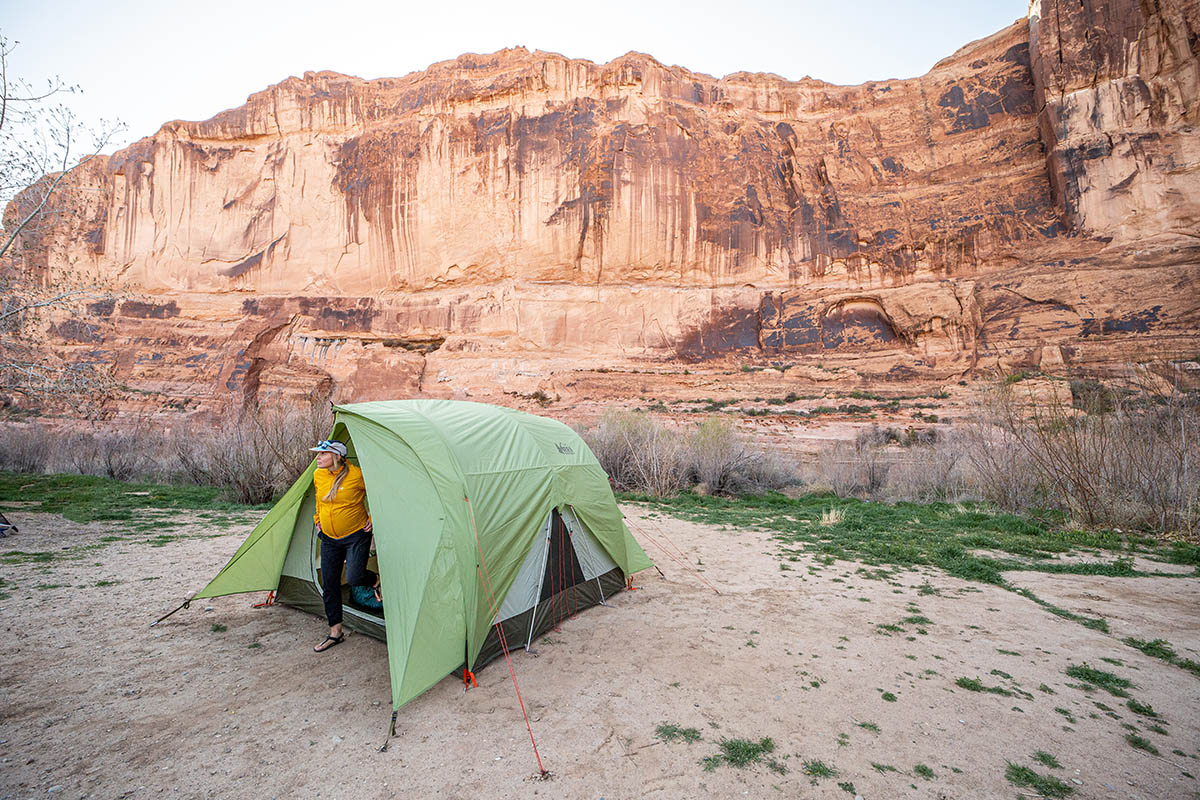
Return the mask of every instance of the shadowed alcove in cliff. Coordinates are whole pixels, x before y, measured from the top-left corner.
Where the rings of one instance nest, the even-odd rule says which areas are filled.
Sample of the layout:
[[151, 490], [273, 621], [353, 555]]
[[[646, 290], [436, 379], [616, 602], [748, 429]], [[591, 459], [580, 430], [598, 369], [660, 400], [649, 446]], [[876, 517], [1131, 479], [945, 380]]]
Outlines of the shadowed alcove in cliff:
[[822, 316], [820, 324], [822, 346], [826, 349], [890, 346], [903, 344], [888, 315], [877, 301], [867, 298], [854, 298], [840, 301], [831, 306]]

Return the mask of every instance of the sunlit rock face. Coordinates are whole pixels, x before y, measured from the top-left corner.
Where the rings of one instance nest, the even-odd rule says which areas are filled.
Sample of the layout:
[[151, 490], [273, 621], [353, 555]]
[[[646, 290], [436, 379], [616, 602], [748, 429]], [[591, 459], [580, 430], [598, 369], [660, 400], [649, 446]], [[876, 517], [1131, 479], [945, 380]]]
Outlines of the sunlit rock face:
[[124, 283], [132, 299], [95, 305], [84, 334], [56, 331], [66, 347], [90, 356], [115, 352], [123, 379], [193, 410], [275, 394], [329, 393], [338, 401], [426, 395], [492, 398], [550, 393], [579, 399], [634, 396], [595, 371], [667, 365], [689, 374], [769, 362], [796, 376], [815, 363], [835, 365], [861, 382], [937, 382], [1021, 369], [1101, 368], [1148, 353], [1169, 356], [1200, 344], [1197, 97], [1200, 2], [1045, 2], [1023, 20], [948, 57], [921, 78], [844, 86], [744, 72], [716, 79], [632, 53], [604, 65], [519, 49], [462, 57], [401, 78], [366, 81], [325, 71], [287, 79], [206, 122], [169, 122], [157, 134], [90, 166], [77, 185], [83, 208], [28, 257], [85, 266]]

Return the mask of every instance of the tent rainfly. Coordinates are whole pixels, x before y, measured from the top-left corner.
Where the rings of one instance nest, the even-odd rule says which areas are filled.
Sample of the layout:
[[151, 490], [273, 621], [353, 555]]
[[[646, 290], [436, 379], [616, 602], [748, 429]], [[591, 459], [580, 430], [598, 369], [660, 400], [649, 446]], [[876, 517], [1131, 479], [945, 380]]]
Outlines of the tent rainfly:
[[[381, 575], [384, 608], [378, 612], [346, 603], [344, 626], [387, 641], [393, 709], [404, 705], [459, 668], [473, 670], [502, 653], [500, 628], [510, 646], [524, 645], [564, 617], [622, 590], [629, 575], [653, 565], [626, 527], [602, 467], [579, 435], [563, 423], [515, 410], [472, 402], [420, 399], [338, 405], [332, 437], [347, 443], [350, 460], [362, 468], [376, 539], [377, 562], [369, 565]], [[257, 591], [276, 591], [277, 601], [321, 615], [319, 542], [312, 523], [314, 462], [255, 528], [227, 564], [193, 599]]]

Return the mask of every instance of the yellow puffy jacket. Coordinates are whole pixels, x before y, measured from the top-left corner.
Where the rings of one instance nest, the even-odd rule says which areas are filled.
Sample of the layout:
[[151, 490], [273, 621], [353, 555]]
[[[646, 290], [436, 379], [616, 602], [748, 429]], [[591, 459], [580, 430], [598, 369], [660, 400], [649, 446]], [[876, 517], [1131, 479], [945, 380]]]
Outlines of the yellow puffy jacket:
[[331, 501], [324, 500], [336, 476], [333, 472], [319, 468], [312, 474], [316, 498], [316, 511], [314, 521], [325, 535], [333, 539], [339, 539], [356, 532], [367, 524], [370, 518], [365, 505], [365, 485], [360, 467], [347, 463], [343, 467], [349, 471], [343, 481], [335, 498]]

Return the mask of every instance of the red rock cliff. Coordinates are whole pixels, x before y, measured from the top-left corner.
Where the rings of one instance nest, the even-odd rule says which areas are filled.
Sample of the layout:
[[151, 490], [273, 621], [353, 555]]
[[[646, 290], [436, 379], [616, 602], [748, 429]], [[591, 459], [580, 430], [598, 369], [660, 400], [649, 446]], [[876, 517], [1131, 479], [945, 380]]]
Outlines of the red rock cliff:
[[591, 370], [669, 362], [770, 363], [803, 375], [806, 362], [837, 364], [863, 380], [937, 381], [1018, 368], [1101, 367], [1150, 352], [1172, 355], [1200, 344], [1198, 68], [1200, 3], [1192, 0], [1034, 2], [1028, 19], [965, 47], [919, 78], [846, 87], [744, 72], [715, 80], [632, 52], [604, 66], [521, 49], [460, 57], [402, 78], [367, 81], [324, 71], [286, 80], [206, 122], [170, 122], [155, 135], [91, 166], [79, 185], [89, 206], [35, 258], [83, 263], [123, 281], [140, 299], [93, 306], [94, 319], [56, 333], [80, 351], [119, 353], [121, 376], [136, 386], [202, 405], [274, 391], [330, 390], [340, 400], [432, 394], [482, 397], [547, 388], [579, 397], [634, 390], [603, 383]]

